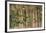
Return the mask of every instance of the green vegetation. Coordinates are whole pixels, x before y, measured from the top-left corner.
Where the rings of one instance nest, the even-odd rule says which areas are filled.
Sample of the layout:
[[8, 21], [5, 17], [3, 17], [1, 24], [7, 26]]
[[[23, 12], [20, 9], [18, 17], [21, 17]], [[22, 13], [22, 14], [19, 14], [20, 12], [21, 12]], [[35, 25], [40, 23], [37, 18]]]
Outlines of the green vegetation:
[[[37, 20], [38, 23], [40, 22], [41, 24], [42, 20], [42, 12], [41, 14], [42, 10], [42, 9], [40, 5], [39, 6], [33, 5], [35, 6], [31, 5], [33, 6], [27, 5], [20, 5], [10, 4], [10, 28], [17, 28], [15, 27], [19, 28], [19, 24], [23, 24], [24, 28], [27, 27], [25, 28], [33, 26], [32, 25], [33, 20]], [[34, 16], [35, 19], [33, 19]], [[37, 16], [37, 17], [36, 18], [36, 16]], [[36, 24], [36, 21], [35, 22]], [[26, 23], [27, 23], [27, 24], [26, 25]], [[40, 24], [38, 24], [38, 25], [39, 25]]]

